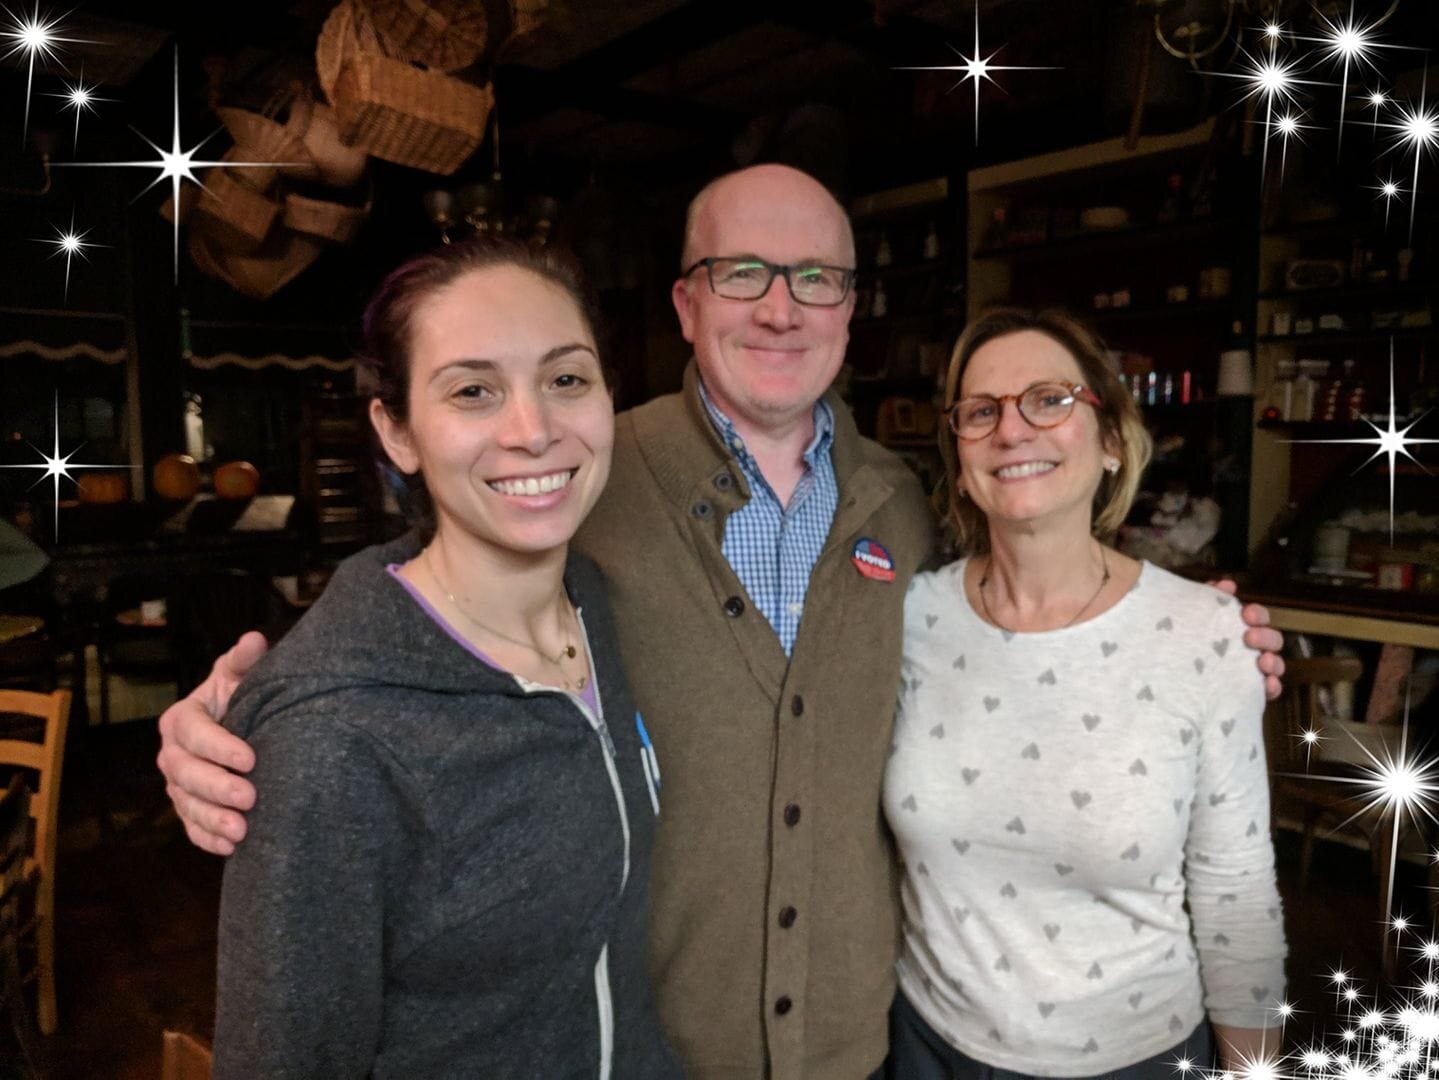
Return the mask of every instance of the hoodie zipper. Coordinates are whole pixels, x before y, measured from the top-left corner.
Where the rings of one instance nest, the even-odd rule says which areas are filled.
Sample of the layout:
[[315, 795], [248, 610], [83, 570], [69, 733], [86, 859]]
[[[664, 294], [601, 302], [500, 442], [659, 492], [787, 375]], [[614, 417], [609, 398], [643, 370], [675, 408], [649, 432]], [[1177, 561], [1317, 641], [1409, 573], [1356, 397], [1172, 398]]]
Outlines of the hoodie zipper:
[[[559, 693], [568, 698], [579, 710], [597, 736], [619, 814], [623, 839], [623, 863], [619, 891], [621, 895], [627, 885], [630, 869], [631, 832], [623, 789], [616, 764], [616, 750], [604, 717], [604, 712], [597, 671], [584, 622], [582, 608], [575, 609], [595, 690], [596, 710], [591, 710], [587, 701], [578, 694], [532, 683], [516, 676], [516, 680], [527, 693]], [[611, 1080], [614, 1034], [614, 1008], [608, 968], [608, 942], [602, 946], [594, 968], [595, 994], [599, 1034], [598, 1080]]]

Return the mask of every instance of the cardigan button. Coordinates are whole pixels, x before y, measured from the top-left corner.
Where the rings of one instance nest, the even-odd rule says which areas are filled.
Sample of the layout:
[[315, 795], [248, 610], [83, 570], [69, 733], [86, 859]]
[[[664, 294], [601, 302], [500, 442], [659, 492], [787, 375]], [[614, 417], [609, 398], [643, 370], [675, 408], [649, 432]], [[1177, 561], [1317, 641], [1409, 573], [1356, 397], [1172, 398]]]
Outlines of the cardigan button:
[[797, 718], [802, 716], [804, 712], [804, 702], [802, 696], [797, 694], [792, 697], [791, 706], [792, 715]]
[[780, 927], [786, 929], [792, 927], [797, 918], [797, 910], [792, 906], [786, 906], [779, 911], [778, 922]]
[[733, 476], [727, 471], [723, 471], [714, 476], [713, 483], [716, 489], [722, 492], [727, 492], [733, 487], [734, 483]]
[[743, 614], [745, 607], [743, 599], [738, 596], [731, 596], [723, 603], [724, 610], [730, 617], [738, 617]]
[[793, 827], [797, 825], [801, 817], [801, 809], [798, 804], [792, 803], [786, 806], [783, 811], [783, 819], [785, 824], [789, 827]]
[[708, 519], [711, 515], [713, 511], [710, 503], [701, 499], [691, 506], [691, 515], [700, 520]]
[[783, 995], [776, 1000], [774, 1008], [777, 1015], [783, 1016], [789, 1013], [793, 1007], [793, 1003], [791, 999], [788, 995]]

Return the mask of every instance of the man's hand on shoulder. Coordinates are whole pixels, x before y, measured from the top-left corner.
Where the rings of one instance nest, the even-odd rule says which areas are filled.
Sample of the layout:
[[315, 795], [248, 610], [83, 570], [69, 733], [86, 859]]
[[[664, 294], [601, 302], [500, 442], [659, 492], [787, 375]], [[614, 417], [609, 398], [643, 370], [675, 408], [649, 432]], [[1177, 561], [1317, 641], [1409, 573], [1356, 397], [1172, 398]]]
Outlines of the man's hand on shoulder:
[[[1284, 641], [1282, 633], [1270, 626], [1270, 617], [1268, 609], [1262, 605], [1250, 603], [1241, 608], [1241, 616], [1247, 627], [1244, 636], [1244, 644], [1260, 653], [1257, 664], [1265, 679], [1266, 696], [1270, 700], [1276, 700], [1283, 690], [1282, 678], [1285, 670], [1285, 664], [1281, 653]], [[1237, 595], [1237, 585], [1233, 580], [1224, 579], [1208, 583], [1213, 587], [1231, 596]]]
[[247, 831], [243, 813], [255, 805], [255, 788], [238, 773], [248, 773], [255, 765], [254, 753], [248, 744], [219, 725], [236, 687], [268, 649], [264, 636], [254, 631], [244, 634], [230, 650], [216, 661], [208, 677], [187, 697], [171, 705], [158, 720], [162, 743], [156, 762], [166, 781], [166, 790], [193, 844], [218, 855], [231, 855]]

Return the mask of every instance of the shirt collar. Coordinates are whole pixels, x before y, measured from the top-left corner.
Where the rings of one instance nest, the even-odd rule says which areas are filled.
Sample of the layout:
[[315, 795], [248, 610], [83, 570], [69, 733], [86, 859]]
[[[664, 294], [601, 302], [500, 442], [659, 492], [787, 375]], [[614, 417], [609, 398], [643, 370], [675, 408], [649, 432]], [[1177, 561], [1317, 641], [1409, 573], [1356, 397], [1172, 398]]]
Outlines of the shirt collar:
[[[701, 379], [698, 382], [699, 396], [714, 428], [727, 449], [732, 453], [747, 472], [758, 472], [757, 466], [731, 420], [714, 402]], [[821, 455], [828, 455], [834, 436], [835, 418], [830, 405], [822, 398], [815, 402], [812, 413], [814, 430], [814, 436], [802, 455], [808, 469], [815, 469], [817, 461]]]

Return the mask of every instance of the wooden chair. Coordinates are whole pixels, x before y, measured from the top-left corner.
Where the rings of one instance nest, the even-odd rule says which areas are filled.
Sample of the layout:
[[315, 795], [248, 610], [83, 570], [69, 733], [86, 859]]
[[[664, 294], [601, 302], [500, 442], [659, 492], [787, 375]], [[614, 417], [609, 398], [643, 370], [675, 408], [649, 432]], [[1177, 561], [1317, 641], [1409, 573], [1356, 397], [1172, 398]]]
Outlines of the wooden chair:
[[213, 1056], [210, 1047], [202, 1041], [185, 1033], [167, 1030], [163, 1034], [163, 1046], [161, 1080], [210, 1080]]
[[61, 771], [71, 700], [68, 689], [45, 694], [0, 689], [0, 714], [18, 714], [38, 717], [44, 721], [43, 738], [37, 742], [6, 738], [0, 740], [0, 765], [27, 769], [35, 774], [34, 796], [28, 805], [34, 824], [34, 844], [26, 866], [38, 872], [33, 930], [36, 945], [37, 1011], [40, 1029], [46, 1036], [54, 1033], [58, 1025], [54, 969], [54, 903], [58, 813]]
[[8, 788], [0, 797], [0, 1014], [6, 1019], [18, 1053], [15, 1061], [20, 1076], [27, 1078], [38, 1077], [38, 1038], [27, 1002], [19, 961], [19, 957], [27, 910], [33, 907], [34, 872], [27, 872], [27, 856], [31, 832], [30, 791], [19, 775], [12, 777]]
[[[1287, 659], [1283, 695], [1270, 712], [1279, 722], [1270, 726], [1268, 745], [1272, 784], [1272, 803], [1276, 816], [1280, 804], [1299, 805], [1303, 813], [1299, 884], [1302, 891], [1311, 870], [1315, 835], [1322, 818], [1331, 818], [1336, 826], [1351, 820], [1368, 831], [1371, 862], [1379, 879], [1380, 948], [1386, 975], [1394, 975], [1395, 951], [1388, 942], [1394, 884], [1390, 869], [1399, 842], [1414, 825], [1408, 814], [1401, 814], [1396, 834], [1394, 813], [1384, 806], [1376, 806], [1371, 792], [1355, 784], [1336, 782], [1335, 778], [1360, 779], [1373, 770], [1372, 762], [1356, 742], [1356, 736], [1380, 744], [1369, 751], [1384, 761], [1384, 745], [1392, 743], [1397, 751], [1399, 728], [1388, 724], [1342, 725], [1333, 704], [1363, 676], [1362, 661], [1353, 657]], [[1309, 744], [1303, 736], [1313, 730], [1319, 741]]]

